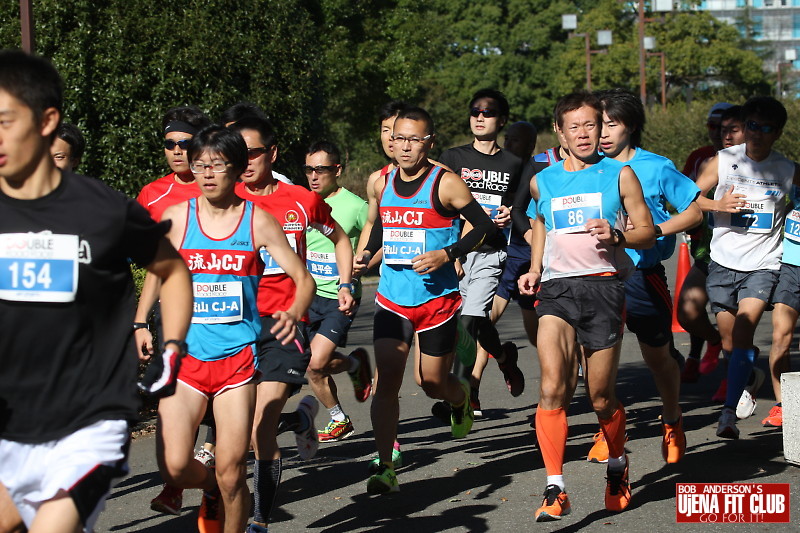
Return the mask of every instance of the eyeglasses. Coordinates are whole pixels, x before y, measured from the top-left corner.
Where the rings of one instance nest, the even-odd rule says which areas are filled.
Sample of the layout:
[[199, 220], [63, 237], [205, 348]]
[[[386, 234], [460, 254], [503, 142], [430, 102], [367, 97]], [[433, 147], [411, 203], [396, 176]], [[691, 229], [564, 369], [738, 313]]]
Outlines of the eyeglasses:
[[264, 147], [258, 147], [256, 148], [248, 148], [247, 153], [248, 151], [248, 159], [253, 160], [268, 152], [268, 148]]
[[749, 131], [756, 132], [760, 132], [766, 134], [773, 133], [779, 129], [775, 126], [769, 125], [764, 125], [754, 121], [746, 121], [746, 127]]
[[164, 140], [163, 145], [166, 150], [173, 150], [176, 145], [182, 150], [186, 151], [189, 147], [191, 139], [183, 139], [178, 141], [168, 140]]
[[321, 173], [333, 172], [341, 166], [337, 164], [338, 165], [327, 165], [329, 166], [322, 165], [314, 166], [304, 165], [303, 168], [305, 175], [311, 175], [312, 173], [323, 174]]
[[393, 135], [391, 138], [392, 141], [401, 145], [408, 141], [412, 146], [420, 144], [432, 137], [431, 134], [421, 138], [417, 137], [407, 137], [400, 135]]
[[470, 111], [470, 115], [475, 118], [479, 117], [479, 115], [483, 114], [485, 118], [493, 118], [498, 116], [498, 111], [496, 110], [485, 108], [481, 108], [473, 107]]
[[195, 161], [191, 163], [190, 168], [191, 172], [197, 174], [204, 174], [208, 168], [211, 168], [213, 173], [221, 173], [226, 172], [228, 167], [230, 166], [230, 162], [220, 161], [215, 161], [210, 164], [203, 163], [202, 161]]

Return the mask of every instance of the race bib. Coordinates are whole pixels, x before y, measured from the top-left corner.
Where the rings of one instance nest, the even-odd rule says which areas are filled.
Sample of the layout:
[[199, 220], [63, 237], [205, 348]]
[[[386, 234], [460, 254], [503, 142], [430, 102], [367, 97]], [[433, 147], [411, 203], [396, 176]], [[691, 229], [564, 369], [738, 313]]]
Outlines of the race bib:
[[553, 231], [556, 233], [574, 233], [586, 231], [584, 226], [589, 219], [594, 219], [601, 218], [602, 204], [602, 193], [587, 193], [583, 194], [560, 197], [551, 199], [551, 207], [553, 222]]
[[797, 210], [793, 210], [786, 216], [785, 231], [785, 237], [789, 240], [797, 244], [800, 244], [800, 212]]
[[243, 315], [242, 281], [231, 281], [229, 282], [193, 282], [194, 292], [194, 308], [192, 323], [205, 324], [230, 323], [242, 321]]
[[307, 267], [312, 277], [321, 281], [328, 281], [338, 279], [339, 275], [336, 263], [335, 253], [329, 253], [317, 252], [309, 250], [307, 253]]
[[413, 257], [425, 253], [425, 230], [419, 229], [383, 229], [383, 260], [386, 264], [407, 265], [411, 265]]
[[499, 206], [502, 204], [502, 196], [494, 194], [474, 192], [472, 194], [476, 201], [483, 207], [490, 210], [489, 217], [493, 219], [498, 213]]
[[75, 301], [78, 281], [79, 238], [75, 235], [58, 235], [47, 233], [14, 233], [0, 235], [0, 299], [14, 301], [60, 303]]
[[[262, 260], [265, 266], [263, 273], [263, 275], [269, 275], [282, 274], [285, 272], [272, 257], [266, 249], [262, 247], [259, 251]], [[292, 250], [297, 254], [297, 246], [295, 234], [286, 234], [286, 237]]]
[[745, 205], [739, 212], [731, 214], [731, 226], [735, 227], [746, 228], [748, 232], [759, 233], [768, 233], [772, 231], [775, 213], [773, 198], [766, 198], [761, 200], [755, 200], [745, 199]]

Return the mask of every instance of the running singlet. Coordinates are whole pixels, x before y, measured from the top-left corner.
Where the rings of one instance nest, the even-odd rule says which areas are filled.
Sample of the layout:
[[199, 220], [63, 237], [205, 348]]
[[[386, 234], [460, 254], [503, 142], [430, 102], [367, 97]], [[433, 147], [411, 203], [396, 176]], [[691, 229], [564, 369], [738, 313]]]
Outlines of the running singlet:
[[[680, 173], [669, 159], [637, 147], [634, 156], [625, 163], [633, 169], [640, 181], [645, 201], [651, 213], [654, 224], [661, 224], [671, 218], [667, 206], [667, 202], [680, 213], [686, 210], [699, 194], [699, 189], [692, 180]], [[636, 267], [641, 269], [650, 268], [672, 256], [676, 241], [676, 235], [660, 236], [653, 247], [644, 250], [626, 249], [627, 254], [631, 257]]]
[[763, 269], [779, 270], [782, 251], [781, 242], [782, 238], [781, 231], [785, 217], [785, 196], [790, 193], [795, 168], [794, 163], [773, 150], [766, 159], [758, 163], [746, 156], [746, 145], [742, 144], [718, 151], [718, 171], [719, 181], [713, 199], [718, 200], [733, 186], [733, 194], [745, 194], [746, 207], [737, 213], [715, 212], [711, 248], [711, 259], [731, 270], [748, 271]]
[[435, 189], [434, 185], [440, 178], [444, 171], [441, 166], [433, 166], [425, 176], [417, 179], [425, 180], [412, 197], [402, 197], [395, 191], [395, 181], [401, 179], [396, 169], [387, 178], [387, 182], [379, 200], [379, 209], [383, 230], [383, 264], [378, 289], [379, 294], [395, 304], [408, 307], [418, 306], [433, 299], [458, 290], [458, 281], [453, 264], [448, 262], [433, 273], [420, 275], [413, 270], [412, 258], [425, 252], [441, 249], [456, 242], [458, 236], [456, 223], [458, 216], [443, 216], [436, 211], [432, 195]]
[[605, 218], [613, 228], [623, 229], [621, 198], [619, 194], [619, 175], [625, 164], [609, 158], [602, 158], [598, 163], [579, 171], [565, 171], [563, 162], [547, 167], [537, 174], [536, 179], [540, 196], [538, 202], [532, 201], [528, 211], [529, 218], [542, 216], [547, 230], [542, 278], [543, 282], [553, 278], [573, 277], [603, 273], [619, 273], [622, 278], [626, 277], [632, 265], [623, 248], [602, 244], [584, 228], [585, 224], [591, 218]]
[[536, 162], [545, 163], [549, 166], [553, 165], [558, 162], [562, 160], [559, 156], [559, 147], [556, 147], [548, 149], [544, 152], [534, 155], [532, 159]]
[[176, 174], [173, 172], [148, 184], [143, 187], [136, 200], [140, 204], [148, 211], [154, 220], [160, 221], [165, 209], [169, 207], [196, 197], [200, 196], [201, 192], [199, 186], [194, 182], [186, 183], [176, 178]]
[[[307, 266], [309, 271], [316, 283], [316, 294], [329, 299], [338, 299], [339, 272], [336, 264], [335, 249], [334, 243], [315, 229], [309, 227], [307, 234]], [[343, 187], [334, 195], [328, 196], [324, 201], [331, 207], [333, 217], [350, 239], [352, 247], [355, 249], [362, 229], [366, 223], [368, 206], [364, 200]], [[354, 282], [353, 298], [358, 298], [362, 295], [360, 283]]]
[[[308, 227], [313, 227], [325, 235], [333, 233], [335, 222], [332, 217], [330, 208], [318, 194], [296, 185], [278, 183], [274, 192], [265, 196], [251, 194], [242, 182], [236, 184], [235, 192], [238, 196], [252, 202], [275, 217], [282, 228], [292, 249], [296, 251], [304, 264], [306, 260], [306, 231]], [[293, 281], [269, 255], [266, 251], [261, 251], [264, 268], [258, 291], [258, 308], [260, 316], [269, 316], [278, 311], [286, 311], [295, 299], [295, 285]]]
[[194, 308], [191, 325], [186, 338], [189, 353], [195, 358], [204, 361], [218, 360], [237, 354], [246, 347], [256, 342], [260, 331], [260, 322], [255, 304], [261, 265], [254, 245], [252, 228], [254, 205], [245, 201], [241, 219], [232, 234], [224, 238], [216, 239], [207, 236], [202, 229], [196, 207], [196, 198], [188, 201], [186, 231], [179, 252], [184, 259], [192, 275], [194, 298]]

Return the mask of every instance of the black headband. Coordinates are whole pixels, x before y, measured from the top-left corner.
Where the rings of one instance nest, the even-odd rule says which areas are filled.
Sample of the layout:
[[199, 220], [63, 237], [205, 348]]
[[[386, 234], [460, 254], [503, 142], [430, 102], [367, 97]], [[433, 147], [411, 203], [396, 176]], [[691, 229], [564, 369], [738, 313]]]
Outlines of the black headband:
[[173, 132], [181, 132], [189, 134], [194, 135], [198, 132], [197, 128], [185, 122], [181, 121], [170, 121], [167, 125], [164, 131], [164, 135]]

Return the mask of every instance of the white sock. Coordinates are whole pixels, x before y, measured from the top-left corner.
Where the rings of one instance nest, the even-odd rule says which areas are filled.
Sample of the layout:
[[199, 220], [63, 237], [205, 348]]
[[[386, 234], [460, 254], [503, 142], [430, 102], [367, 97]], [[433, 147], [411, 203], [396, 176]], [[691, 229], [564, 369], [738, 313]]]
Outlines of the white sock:
[[547, 485], [556, 485], [560, 488], [562, 492], [565, 492], [565, 485], [563, 475], [547, 475]]
[[337, 404], [329, 410], [332, 419], [338, 422], [343, 422], [346, 418], [346, 416], [339, 404]]
[[624, 453], [623, 455], [617, 458], [609, 457], [608, 462], [608, 470], [619, 471], [624, 470], [626, 463], [626, 457]]
[[360, 361], [358, 358], [354, 357], [348, 355], [347, 358], [349, 360], [350, 364], [349, 368], [348, 373], [353, 374], [354, 374], [359, 370], [360, 366]]

